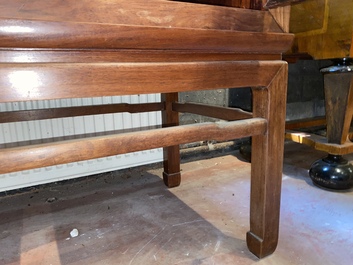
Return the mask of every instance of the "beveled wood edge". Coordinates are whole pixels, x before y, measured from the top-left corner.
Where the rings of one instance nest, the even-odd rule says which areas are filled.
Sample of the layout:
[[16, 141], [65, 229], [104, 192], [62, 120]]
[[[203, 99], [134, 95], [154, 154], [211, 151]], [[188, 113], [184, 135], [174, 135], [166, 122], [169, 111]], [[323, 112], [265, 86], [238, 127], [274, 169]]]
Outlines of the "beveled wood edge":
[[0, 28], [7, 29], [0, 31], [0, 47], [9, 48], [60, 48], [73, 49], [77, 48], [84, 49], [156, 49], [199, 50], [209, 50], [242, 52], [253, 53], [269, 53], [278, 54], [286, 52], [289, 48], [294, 38], [294, 34], [282, 33], [245, 32], [241, 31], [186, 28], [175, 28], [148, 26], [126, 25], [119, 25], [88, 23], [56, 22], [51, 21], [21, 20], [0, 18]]
[[270, 9], [269, 12], [272, 16], [273, 18], [276, 22], [283, 32], [289, 33], [290, 15], [291, 6], [289, 5], [287, 6], [282, 6]]
[[[268, 86], [274, 76], [281, 67], [287, 63], [283, 61], [218, 61], [216, 62], [142, 63], [80, 63], [76, 64], [68, 63], [32, 64], [20, 63], [0, 63], [0, 102], [10, 102], [34, 100], [73, 98], [86, 98], [100, 96], [113, 96], [155, 93], [167, 93], [202, 90], [219, 89], [252, 86]], [[24, 80], [23, 72], [29, 80]]]
[[146, 131], [127, 133], [122, 134], [64, 141], [55, 143], [47, 143], [38, 145], [0, 149], [0, 174], [8, 173], [42, 167], [110, 156], [174, 145], [203, 140], [223, 140], [241, 138], [265, 133], [267, 129], [267, 120], [259, 118], [253, 118], [244, 120], [219, 123], [207, 123], [177, 126]]
[[28, 49], [24, 48], [0, 48], [0, 53], [1, 63], [50, 63], [54, 62], [63, 63], [87, 63], [130, 62], [186, 62], [209, 61], [234, 61], [255, 60], [259, 61], [270, 60], [282, 60], [282, 54], [276, 54], [244, 53], [223, 51], [203, 50], [160, 50], [116, 49], [82, 49], [32, 48]]

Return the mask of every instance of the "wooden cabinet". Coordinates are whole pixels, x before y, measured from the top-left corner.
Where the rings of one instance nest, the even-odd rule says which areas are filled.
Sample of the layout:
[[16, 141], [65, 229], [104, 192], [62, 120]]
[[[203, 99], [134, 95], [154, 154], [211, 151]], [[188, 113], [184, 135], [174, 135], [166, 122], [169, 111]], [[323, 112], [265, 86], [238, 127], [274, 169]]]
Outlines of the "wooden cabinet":
[[315, 59], [325, 59], [334, 58], [353, 57], [353, 0], [307, 0], [307, 1], [291, 6], [290, 27], [290, 32], [295, 33], [295, 40], [291, 50], [291, 54], [298, 54], [307, 53]]

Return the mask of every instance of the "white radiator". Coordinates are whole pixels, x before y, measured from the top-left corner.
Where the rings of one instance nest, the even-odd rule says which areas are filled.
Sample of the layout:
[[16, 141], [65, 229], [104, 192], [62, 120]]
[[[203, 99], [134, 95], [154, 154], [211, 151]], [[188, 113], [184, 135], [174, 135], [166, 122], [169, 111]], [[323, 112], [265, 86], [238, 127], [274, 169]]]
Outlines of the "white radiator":
[[[17, 142], [80, 134], [135, 128], [143, 126], [152, 126], [161, 124], [161, 116], [160, 112], [148, 112], [135, 114], [123, 113], [86, 116], [79, 117], [61, 118], [48, 120], [7, 123], [0, 124], [0, 144], [13, 144]], [[0, 191], [4, 191], [42, 184], [56, 181], [69, 179], [125, 168], [156, 162], [161, 161], [163, 154], [162, 149], [151, 150], [85, 161], [30, 170], [6, 174], [0, 174]], [[151, 94], [149, 95], [143, 95], [106, 97], [83, 99], [70, 99], [5, 103], [0, 104], [0, 111], [25, 110], [55, 107], [63, 107], [106, 104], [121, 103], [135, 103], [160, 102], [160, 94]]]

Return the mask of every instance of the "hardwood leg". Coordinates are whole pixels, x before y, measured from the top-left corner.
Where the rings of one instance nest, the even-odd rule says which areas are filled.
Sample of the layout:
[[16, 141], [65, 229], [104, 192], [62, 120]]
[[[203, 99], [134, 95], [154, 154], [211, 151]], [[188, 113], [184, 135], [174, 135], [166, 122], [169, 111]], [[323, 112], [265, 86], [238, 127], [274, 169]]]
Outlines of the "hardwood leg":
[[324, 75], [325, 101], [326, 114], [327, 126], [327, 139], [329, 143], [343, 144], [347, 141], [348, 137], [353, 114], [353, 74], [348, 72], [342, 73], [330, 73]]
[[268, 130], [265, 135], [253, 136], [252, 138], [251, 175], [250, 222], [250, 230], [247, 234], [247, 243], [250, 251], [260, 258], [264, 257], [273, 253], [277, 246], [279, 227], [280, 201], [282, 176], [283, 162], [285, 117], [287, 78], [287, 66], [285, 62], [267, 88], [253, 88], [253, 113], [254, 117], [262, 117], [268, 119]]
[[[174, 187], [179, 186], [181, 181], [180, 164], [180, 149], [178, 144], [173, 146], [165, 147], [163, 150], [164, 161], [164, 165], [163, 180], [166, 186], [170, 188]], [[173, 102], [178, 102], [178, 93], [169, 93], [167, 94], [162, 94], [162, 101], [165, 102], [165, 110], [162, 114], [162, 119], [163, 127], [175, 126], [179, 125], [179, 116], [178, 112], [173, 111], [172, 106]]]

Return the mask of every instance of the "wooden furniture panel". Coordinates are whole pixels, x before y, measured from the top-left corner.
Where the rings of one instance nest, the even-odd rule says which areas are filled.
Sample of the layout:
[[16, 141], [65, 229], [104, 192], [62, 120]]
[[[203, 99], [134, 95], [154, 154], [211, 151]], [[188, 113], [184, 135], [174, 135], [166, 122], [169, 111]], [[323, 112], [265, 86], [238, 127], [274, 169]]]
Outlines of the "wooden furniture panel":
[[[2, 78], [0, 82], [0, 95], [2, 102], [9, 102], [19, 100], [39, 100], [65, 98], [95, 97], [103, 94], [107, 96], [132, 94], [165, 93], [202, 90], [232, 87], [259, 86], [264, 86], [269, 83], [273, 76], [278, 70], [278, 65], [265, 61], [235, 61], [223, 62], [214, 62], [134, 63], [111, 63], [107, 64], [95, 63], [77, 64], [73, 63], [27, 64], [19, 63], [13, 64], [1, 63], [0, 68], [0, 75], [7, 78]], [[263, 68], [268, 69], [264, 74]]]
[[[162, 93], [162, 102], [149, 104], [123, 104], [27, 111], [7, 112], [0, 114], [0, 122], [7, 122], [115, 112], [142, 112], [162, 109], [163, 128], [144, 128], [131, 132], [117, 132], [50, 139], [42, 143], [36, 141], [21, 143], [17, 146], [0, 146], [0, 173], [5, 173], [113, 155], [159, 147], [164, 147], [164, 167], [163, 180], [168, 187], [178, 186], [181, 181], [179, 144], [204, 140], [225, 140], [253, 136], [256, 150], [252, 155], [251, 187], [250, 230], [247, 236], [248, 248], [259, 257], [265, 257], [275, 250], [278, 238], [280, 193], [282, 172], [287, 74], [287, 64], [281, 60], [281, 54], [289, 48], [293, 36], [284, 32], [277, 22], [276, 17], [268, 11], [249, 10], [237, 8], [158, 0], [142, 1], [90, 1], [0, 0], [0, 102], [157, 93]], [[210, 106], [178, 103], [178, 92], [253, 86], [253, 113]], [[227, 121], [215, 124], [209, 123], [179, 126], [178, 115], [183, 111], [216, 117]]]
[[155, 26], [179, 28], [198, 28], [261, 32], [281, 32], [281, 30], [268, 12], [254, 12], [244, 9], [231, 9], [217, 6], [207, 5], [197, 5], [175, 1], [155, 0], [111, 1], [101, 4], [97, 7], [96, 1], [85, 0], [75, 1], [66, 1], [64, 7], [61, 0], [45, 1], [38, 1], [14, 0], [12, 1], [2, 1], [0, 8], [0, 12], [3, 17], [22, 20], [37, 20], [40, 16], [40, 20], [51, 21], [84, 22], [85, 23], [90, 22], [115, 25], [120, 24], [127, 25], [150, 26]]
[[330, 0], [311, 0], [292, 6], [291, 10], [290, 27], [290, 32], [295, 33], [295, 40], [291, 52], [295, 54], [306, 53], [310, 55], [315, 59], [327, 59], [334, 58], [353, 57], [352, 49], [353, 19], [353, 2], [350, 0], [342, 0], [338, 1]]
[[[138, 26], [132, 25], [117, 25], [94, 23], [56, 22], [9, 19], [5, 19], [0, 22], [0, 27], [6, 30], [15, 30], [10, 34], [1, 36], [1, 46], [11, 48], [15, 42], [17, 48], [24, 48], [28, 47], [39, 48], [88, 49], [132, 49], [130, 48], [147, 50], [156, 49], [163, 50], [167, 49], [178, 50], [206, 50], [229, 51], [241, 53], [246, 52], [257, 52], [268, 53], [285, 52], [292, 41], [292, 37], [288, 34], [278, 33], [248, 32], [240, 31], [234, 34], [234, 31], [220, 30], [212, 30], [181, 28]], [[23, 23], [27, 23], [25, 27], [19, 26]], [[182, 37], [184, 42], [179, 42]], [[137, 33], [138, 38], [135, 37]]]

